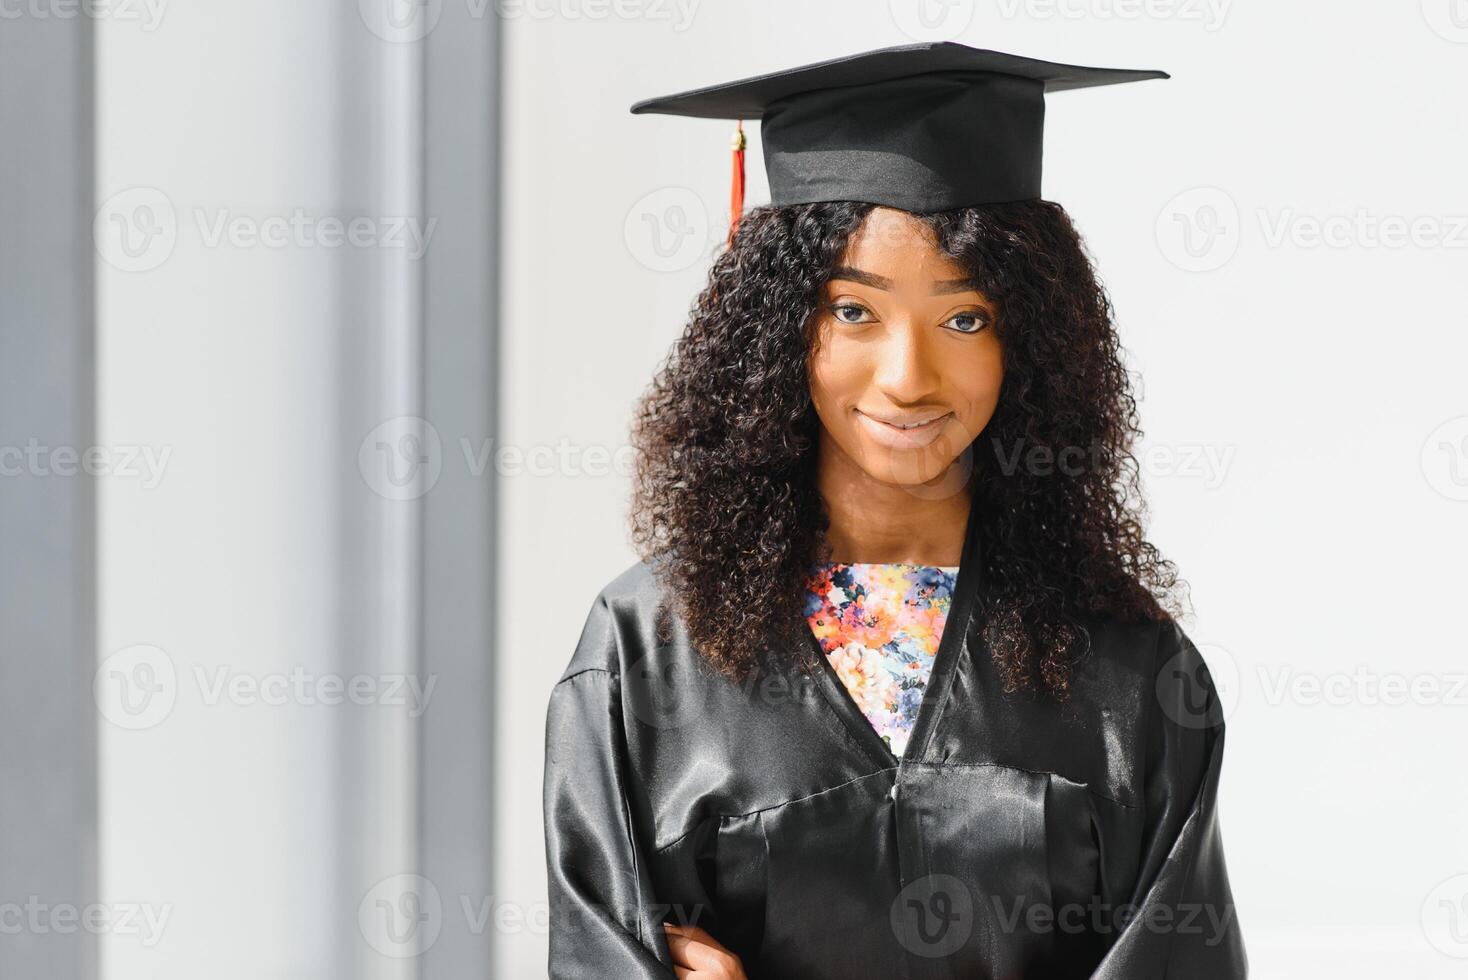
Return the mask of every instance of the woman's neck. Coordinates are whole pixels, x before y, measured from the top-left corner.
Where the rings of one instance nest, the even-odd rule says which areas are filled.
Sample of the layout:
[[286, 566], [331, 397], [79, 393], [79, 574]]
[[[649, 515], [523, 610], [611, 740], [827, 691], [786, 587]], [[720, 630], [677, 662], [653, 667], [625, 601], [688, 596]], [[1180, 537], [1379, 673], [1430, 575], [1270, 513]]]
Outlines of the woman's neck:
[[971, 501], [969, 489], [964, 481], [950, 480], [952, 473], [914, 488], [874, 480], [829, 440], [823, 439], [818, 461], [816, 481], [829, 517], [830, 561], [846, 563], [861, 562], [891, 562], [951, 566], [959, 565]]

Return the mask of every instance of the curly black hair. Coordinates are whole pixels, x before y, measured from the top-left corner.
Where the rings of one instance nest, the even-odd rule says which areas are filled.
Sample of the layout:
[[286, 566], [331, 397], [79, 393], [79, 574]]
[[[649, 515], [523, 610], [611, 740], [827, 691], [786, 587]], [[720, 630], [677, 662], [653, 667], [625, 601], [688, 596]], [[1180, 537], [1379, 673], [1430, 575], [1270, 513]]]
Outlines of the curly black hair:
[[[1167, 620], [1178, 614], [1176, 569], [1143, 536], [1145, 509], [1132, 445], [1141, 432], [1109, 300], [1069, 214], [1054, 201], [1033, 200], [921, 214], [943, 252], [976, 275], [980, 290], [997, 303], [1005, 372], [996, 413], [972, 446], [972, 515], [982, 535], [986, 587], [981, 630], [1008, 691], [1043, 691], [1065, 700], [1074, 663], [1087, 651], [1084, 617], [1097, 613], [1126, 621]], [[716, 256], [707, 285], [695, 300], [690, 321], [637, 406], [632, 435], [636, 458], [631, 519], [633, 543], [673, 596], [690, 639], [718, 672], [745, 678], [769, 644], [788, 644], [803, 627], [803, 584], [813, 562], [829, 557], [828, 516], [816, 487], [814, 466], [820, 425], [811, 401], [807, 369], [823, 286], [873, 205], [850, 201], [754, 208], [743, 216], [733, 242]]]

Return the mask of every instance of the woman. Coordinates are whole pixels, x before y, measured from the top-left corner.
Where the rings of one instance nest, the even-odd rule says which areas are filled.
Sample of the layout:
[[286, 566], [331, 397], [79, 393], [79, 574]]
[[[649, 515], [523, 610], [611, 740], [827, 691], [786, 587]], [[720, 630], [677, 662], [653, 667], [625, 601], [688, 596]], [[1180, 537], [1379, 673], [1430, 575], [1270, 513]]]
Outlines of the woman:
[[[857, 174], [830, 154], [777, 169], [770, 162], [773, 135], [792, 148], [816, 136], [791, 124], [803, 93], [818, 93], [821, 140], [849, 108], [848, 155], [885, 144], [868, 108], [899, 86], [973, 81], [988, 104], [1034, 93], [1010, 82], [1101, 70], [1029, 62], [1047, 75], [1011, 75], [1017, 62], [922, 45], [870, 53], [856, 70], [881, 76], [831, 103], [831, 70], [853, 71], [852, 58], [720, 87], [724, 111], [749, 112], [728, 98], [777, 76], [785, 86], [758, 91], [773, 204], [747, 213], [716, 262], [687, 329], [641, 405], [633, 435], [639, 455], [632, 528], [643, 559], [602, 589], [548, 708], [545, 801], [551, 908], [553, 977], [1244, 977], [1247, 973], [1214, 811], [1224, 731], [1206, 666], [1179, 625], [1174, 570], [1144, 538], [1133, 446], [1139, 429], [1108, 301], [1063, 208], [1012, 188], [1039, 182], [1019, 144], [999, 172], [974, 182], [972, 165], [915, 190], [901, 162]], [[987, 63], [932, 76], [934, 52]], [[931, 163], [954, 148], [905, 143], [909, 162]], [[931, 122], [932, 90], [900, 90], [920, 98]], [[912, 128], [896, 101], [892, 126]]]

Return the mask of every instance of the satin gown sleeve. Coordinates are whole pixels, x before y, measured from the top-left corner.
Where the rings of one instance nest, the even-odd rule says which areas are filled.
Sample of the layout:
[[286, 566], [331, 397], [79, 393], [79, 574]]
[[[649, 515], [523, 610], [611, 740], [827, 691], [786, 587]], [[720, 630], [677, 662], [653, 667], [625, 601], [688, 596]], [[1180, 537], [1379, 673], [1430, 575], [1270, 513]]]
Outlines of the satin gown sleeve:
[[624, 732], [616, 623], [603, 596], [591, 609], [570, 665], [550, 696], [546, 726], [546, 756], [543, 787], [550, 915], [549, 977], [592, 980], [675, 977], [649, 874], [648, 843], [638, 831], [631, 814], [632, 791]]
[[1180, 627], [1171, 623], [1162, 625], [1154, 663], [1156, 696], [1145, 745], [1144, 807], [1147, 815], [1137, 885], [1128, 907], [1125, 925], [1093, 975], [1094, 980], [1132, 980], [1138, 978], [1193, 980], [1233, 980], [1247, 976], [1247, 961], [1228, 878], [1217, 812], [1218, 787], [1224, 747], [1224, 724], [1219, 696], [1202, 656]]

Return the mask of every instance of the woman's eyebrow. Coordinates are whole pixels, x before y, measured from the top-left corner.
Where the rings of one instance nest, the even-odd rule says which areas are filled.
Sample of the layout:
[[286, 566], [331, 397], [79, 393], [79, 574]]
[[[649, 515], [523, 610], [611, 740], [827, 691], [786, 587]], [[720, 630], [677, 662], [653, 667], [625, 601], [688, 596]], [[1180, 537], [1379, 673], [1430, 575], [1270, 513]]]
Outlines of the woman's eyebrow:
[[[893, 287], [893, 281], [885, 277], [849, 266], [837, 266], [829, 277], [833, 280], [842, 279], [858, 282], [876, 289], [889, 290]], [[969, 291], [980, 292], [975, 280], [970, 277], [961, 279], [934, 281], [931, 295], [941, 295]]]

